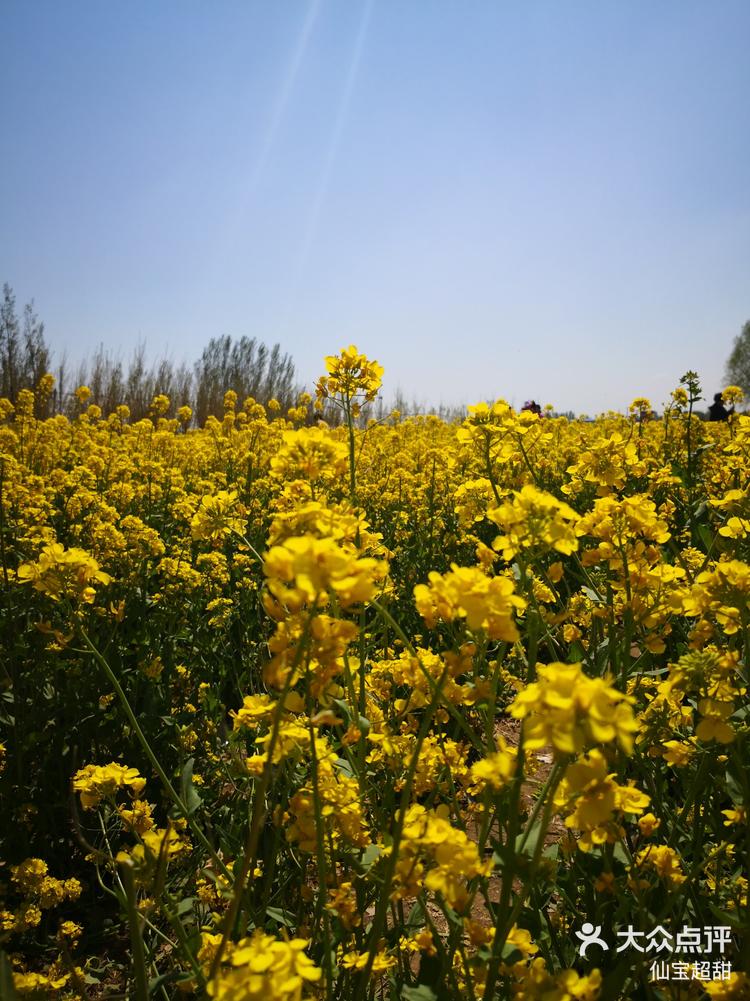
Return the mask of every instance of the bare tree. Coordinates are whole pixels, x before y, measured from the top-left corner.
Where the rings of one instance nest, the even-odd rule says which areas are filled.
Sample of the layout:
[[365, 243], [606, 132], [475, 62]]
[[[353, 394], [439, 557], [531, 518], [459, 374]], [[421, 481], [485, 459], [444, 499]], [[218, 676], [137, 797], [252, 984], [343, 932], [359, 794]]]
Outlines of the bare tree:
[[[65, 355], [58, 366], [55, 391], [50, 399], [37, 398], [38, 416], [56, 412], [74, 416], [81, 408], [73, 391], [79, 385], [88, 385], [92, 401], [107, 415], [124, 403], [128, 406], [132, 420], [139, 420], [150, 415], [154, 396], [165, 395], [170, 399], [169, 415], [185, 404], [192, 406], [196, 422], [201, 426], [209, 415], [222, 415], [225, 391], [232, 389], [238, 394], [240, 406], [248, 396], [263, 404], [274, 398], [286, 409], [294, 404], [300, 388], [295, 381], [295, 368], [292, 358], [277, 344], [270, 348], [255, 339], [244, 336], [234, 341], [228, 336], [211, 339], [195, 365], [177, 364], [168, 356], [149, 363], [144, 343], [139, 344], [127, 365], [103, 344], [77, 367], [74, 386], [69, 386], [70, 377]], [[15, 401], [20, 389], [37, 387], [42, 376], [52, 368], [52, 359], [44, 337], [44, 324], [39, 320], [31, 301], [24, 309], [21, 323], [17, 315], [15, 294], [6, 282], [0, 307], [0, 395]]]
[[[34, 309], [33, 299], [24, 307], [22, 322], [17, 316], [15, 295], [10, 285], [5, 283], [3, 287], [3, 299], [0, 305], [0, 395], [15, 401], [21, 389], [34, 389], [44, 374], [49, 371], [51, 360], [44, 336], [44, 325], [39, 319]], [[46, 411], [48, 401], [39, 399], [37, 403]]]
[[295, 382], [295, 367], [290, 356], [282, 353], [278, 344], [269, 349], [254, 338], [242, 337], [233, 343], [229, 335], [210, 339], [195, 367], [195, 417], [201, 425], [209, 415], [223, 413], [223, 396], [228, 389], [237, 392], [240, 404], [249, 396], [264, 404], [275, 397], [284, 409], [294, 404], [298, 389]]

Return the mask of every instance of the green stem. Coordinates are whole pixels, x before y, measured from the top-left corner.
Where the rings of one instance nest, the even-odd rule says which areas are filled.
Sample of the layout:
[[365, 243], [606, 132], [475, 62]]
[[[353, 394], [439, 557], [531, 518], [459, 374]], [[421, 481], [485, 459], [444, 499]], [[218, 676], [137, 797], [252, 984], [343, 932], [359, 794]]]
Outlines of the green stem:
[[346, 419], [348, 432], [349, 462], [350, 484], [350, 499], [352, 506], [356, 506], [356, 477], [355, 468], [356, 464], [355, 449], [355, 439], [353, 421], [351, 410], [351, 400], [348, 394], [344, 398], [344, 411]]
[[233, 930], [239, 911], [246, 883], [250, 872], [254, 870], [257, 860], [257, 853], [262, 823], [266, 816], [265, 799], [270, 782], [273, 765], [273, 756], [287, 693], [306, 646], [314, 612], [313, 608], [305, 626], [293, 663], [288, 672], [283, 689], [274, 714], [271, 735], [266, 752], [266, 760], [260, 782], [256, 784], [253, 800], [251, 817], [239, 876], [234, 880], [233, 895], [224, 921], [222, 937], [213, 959], [208, 977], [209, 983], [218, 972], [225, 949]]
[[[523, 886], [509, 915], [505, 918], [502, 912], [506, 909], [509, 900], [513, 874], [503, 871], [503, 884], [501, 902], [497, 918], [483, 1001], [490, 1001], [499, 971], [502, 951], [509, 931], [513, 926], [536, 874], [544, 843], [544, 836], [548, 828], [554, 803], [554, 793], [561, 778], [565, 765], [565, 761], [559, 761], [555, 764], [542, 789], [523, 833], [517, 854], [522, 853], [542, 805], [544, 809], [538, 838]], [[507, 848], [511, 848], [510, 839]], [[503, 922], [501, 931], [500, 920]]]
[[125, 894], [126, 908], [130, 930], [132, 953], [132, 962], [134, 981], [134, 1001], [148, 1001], [149, 994], [145, 954], [141, 928], [141, 920], [137, 910], [135, 886], [132, 863], [126, 862], [120, 865], [121, 876]]
[[208, 852], [216, 865], [226, 878], [231, 879], [231, 874], [210, 843], [200, 827], [195, 823], [186, 805], [173, 786], [141, 728], [127, 697], [117, 677], [106, 660], [89, 637], [83, 626], [79, 624], [81, 636], [95, 659], [106, 675], [117, 695], [128, 719], [144, 751], [171, 799], [197, 839]]
[[328, 913], [324, 908], [324, 899], [327, 883], [327, 870], [324, 840], [324, 827], [320, 794], [318, 759], [315, 744], [315, 729], [312, 721], [313, 711], [312, 698], [310, 690], [309, 663], [308, 658], [307, 669], [307, 680], [305, 696], [310, 744], [313, 801], [316, 835], [316, 860], [318, 872], [318, 898], [316, 903], [315, 916], [316, 928], [322, 917], [323, 929], [323, 955], [326, 977], [326, 998], [332, 999], [333, 974], [331, 963], [330, 930]]
[[396, 868], [406, 814], [410, 804], [413, 782], [423, 743], [428, 733], [442, 693], [442, 689], [448, 674], [448, 669], [446, 665], [435, 688], [432, 698], [426, 709], [422, 719], [402, 790], [383, 882], [371, 928], [367, 962], [361, 974], [357, 989], [352, 1001], [359, 1001], [367, 995], [368, 984], [385, 921], [392, 884]]

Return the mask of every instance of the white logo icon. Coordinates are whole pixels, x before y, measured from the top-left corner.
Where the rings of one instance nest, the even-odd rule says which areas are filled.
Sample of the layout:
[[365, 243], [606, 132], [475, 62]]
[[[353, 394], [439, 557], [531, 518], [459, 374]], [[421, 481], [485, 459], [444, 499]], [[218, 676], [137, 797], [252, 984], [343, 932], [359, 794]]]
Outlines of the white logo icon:
[[601, 937], [601, 926], [594, 926], [591, 922], [587, 922], [582, 925], [581, 931], [576, 931], [575, 934], [581, 941], [578, 951], [580, 956], [585, 957], [587, 948], [591, 945], [598, 945], [604, 950], [608, 950], [609, 946]]

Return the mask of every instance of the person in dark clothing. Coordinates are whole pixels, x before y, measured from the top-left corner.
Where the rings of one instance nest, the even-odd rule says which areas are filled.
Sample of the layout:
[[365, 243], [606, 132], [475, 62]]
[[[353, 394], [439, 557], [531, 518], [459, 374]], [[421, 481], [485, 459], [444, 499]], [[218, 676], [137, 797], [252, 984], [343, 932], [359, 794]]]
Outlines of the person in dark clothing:
[[709, 421], [726, 421], [734, 412], [734, 407], [728, 410], [723, 403], [722, 394], [721, 392], [714, 394], [714, 402], [709, 408]]

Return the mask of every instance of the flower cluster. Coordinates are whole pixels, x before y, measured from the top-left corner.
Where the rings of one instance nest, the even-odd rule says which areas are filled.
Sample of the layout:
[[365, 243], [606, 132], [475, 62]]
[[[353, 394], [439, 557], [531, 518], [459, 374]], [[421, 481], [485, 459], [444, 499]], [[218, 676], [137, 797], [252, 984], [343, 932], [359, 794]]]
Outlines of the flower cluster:
[[633, 750], [633, 734], [638, 730], [631, 708], [633, 697], [618, 692], [606, 678], [590, 678], [584, 673], [580, 664], [552, 663], [538, 668], [539, 681], [527, 685], [515, 698], [510, 707], [511, 716], [524, 721], [524, 743], [529, 750], [551, 745], [556, 752], [563, 754], [578, 753], [588, 746], [616, 741], [627, 751]]
[[108, 765], [100, 766], [90, 764], [77, 771], [73, 778], [73, 789], [80, 794], [81, 804], [85, 810], [97, 807], [103, 798], [112, 799], [120, 789], [127, 789], [134, 798], [145, 788], [146, 782], [136, 769], [112, 762]]
[[579, 547], [575, 529], [579, 515], [567, 504], [531, 485], [527, 485], [514, 493], [513, 498], [487, 512], [487, 517], [504, 532], [493, 541], [493, 548], [497, 549], [507, 562], [522, 550], [531, 550], [538, 554], [550, 549], [568, 556]]
[[303, 939], [278, 940], [258, 930], [248, 938], [242, 939], [232, 947], [227, 957], [228, 961], [208, 986], [208, 995], [218, 1001], [299, 1001], [307, 995], [306, 986], [320, 981], [321, 970], [304, 954], [309, 942]]
[[525, 600], [515, 593], [513, 581], [507, 577], [490, 577], [478, 568], [460, 567], [454, 564], [449, 573], [441, 574], [433, 571], [429, 575], [429, 585], [419, 584], [413, 589], [417, 609], [429, 627], [433, 627], [440, 621], [451, 622], [463, 618], [471, 631], [485, 631], [490, 638], [515, 642], [519, 636], [513, 614], [526, 606]]
[[98, 562], [88, 553], [77, 547], [67, 549], [59, 543], [51, 543], [43, 547], [36, 561], [24, 563], [18, 567], [17, 576], [19, 582], [28, 582], [37, 590], [56, 600], [65, 597], [80, 600], [91, 604], [94, 600], [96, 585], [108, 585], [111, 581], [110, 576], [100, 570]]
[[452, 827], [446, 809], [428, 810], [416, 803], [407, 811], [396, 870], [397, 880], [394, 897], [416, 896], [421, 885], [439, 894], [454, 910], [464, 911], [469, 903], [470, 895], [467, 885], [473, 878], [491, 872], [491, 863], [482, 863], [476, 845], [465, 832]]
[[319, 400], [331, 397], [341, 397], [348, 403], [360, 394], [366, 403], [374, 400], [381, 385], [384, 370], [377, 362], [370, 360], [352, 344], [336, 356], [327, 356], [325, 360], [327, 375], [321, 376], [316, 385], [316, 393]]

